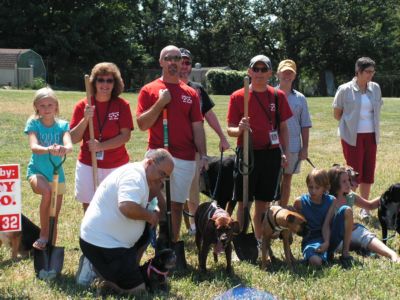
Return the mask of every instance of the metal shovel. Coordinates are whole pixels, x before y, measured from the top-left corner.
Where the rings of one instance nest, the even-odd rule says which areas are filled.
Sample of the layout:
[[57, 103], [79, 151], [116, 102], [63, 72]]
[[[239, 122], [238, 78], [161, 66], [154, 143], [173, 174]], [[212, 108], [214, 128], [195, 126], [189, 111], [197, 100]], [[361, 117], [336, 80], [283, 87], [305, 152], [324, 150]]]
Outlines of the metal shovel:
[[36, 275], [39, 279], [46, 280], [51, 280], [55, 278], [60, 274], [63, 267], [64, 257], [64, 247], [57, 247], [53, 245], [56, 209], [58, 186], [58, 172], [67, 157], [65, 155], [63, 159], [58, 165], [55, 165], [51, 158], [51, 156], [49, 153], [49, 159], [53, 166], [53, 178], [51, 194], [51, 198], [49, 218], [49, 238], [46, 249], [42, 250], [34, 249], [34, 267]]

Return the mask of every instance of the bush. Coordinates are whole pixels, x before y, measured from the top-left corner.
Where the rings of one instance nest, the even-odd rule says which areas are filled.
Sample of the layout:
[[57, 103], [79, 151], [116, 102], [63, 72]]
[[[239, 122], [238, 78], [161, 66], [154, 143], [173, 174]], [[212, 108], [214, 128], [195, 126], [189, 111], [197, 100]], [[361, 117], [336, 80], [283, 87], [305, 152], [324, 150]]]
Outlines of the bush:
[[47, 84], [45, 80], [43, 78], [39, 77], [35, 77], [32, 82], [29, 86], [29, 88], [34, 89], [32, 90], [36, 90], [47, 86]]
[[222, 95], [230, 95], [234, 91], [243, 87], [243, 80], [247, 73], [246, 71], [226, 70], [214, 69], [210, 69], [206, 74], [207, 87], [210, 93]]

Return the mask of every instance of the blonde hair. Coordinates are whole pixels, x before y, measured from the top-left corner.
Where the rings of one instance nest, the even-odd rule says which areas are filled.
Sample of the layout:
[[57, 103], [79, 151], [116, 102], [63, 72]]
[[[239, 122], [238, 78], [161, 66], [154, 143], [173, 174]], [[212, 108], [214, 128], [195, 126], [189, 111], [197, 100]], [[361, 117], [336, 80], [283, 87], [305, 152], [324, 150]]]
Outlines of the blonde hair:
[[117, 97], [123, 92], [124, 88], [124, 84], [119, 68], [114, 63], [108, 62], [103, 62], [95, 65], [91, 72], [90, 79], [91, 88], [95, 95], [97, 91], [96, 88], [96, 81], [98, 76], [105, 75], [112, 75], [114, 79], [114, 84], [113, 89], [111, 94], [112, 98]]
[[312, 179], [318, 186], [319, 186], [323, 187], [325, 191], [329, 191], [330, 186], [329, 181], [328, 173], [326, 170], [322, 169], [314, 169], [307, 175], [306, 179], [306, 183], [308, 186], [311, 182]]
[[57, 97], [54, 91], [49, 87], [45, 87], [36, 91], [33, 102], [33, 107], [35, 112], [36, 113], [32, 115], [31, 114], [30, 119], [36, 119], [40, 118], [37, 107], [36, 106], [41, 99], [48, 98], [52, 99], [56, 104], [56, 116], [60, 115], [59, 114], [59, 102]]

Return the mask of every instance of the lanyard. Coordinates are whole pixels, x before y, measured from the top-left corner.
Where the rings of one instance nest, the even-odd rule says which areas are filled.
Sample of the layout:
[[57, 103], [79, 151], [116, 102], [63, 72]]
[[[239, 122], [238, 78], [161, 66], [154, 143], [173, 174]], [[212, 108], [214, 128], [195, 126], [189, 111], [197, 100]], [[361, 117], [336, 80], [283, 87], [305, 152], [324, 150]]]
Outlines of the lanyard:
[[99, 140], [101, 143], [102, 137], [102, 131], [107, 120], [107, 118], [109, 111], [112, 99], [111, 101], [111, 98], [108, 102], [107, 107], [106, 114], [105, 112], [104, 118], [102, 124], [100, 122], [100, 118], [99, 113], [97, 109], [95, 109], [96, 113], [97, 119], [99, 130]]
[[[272, 123], [272, 118], [271, 111], [266, 108], [265, 107], [262, 103], [260, 99], [257, 95], [256, 92], [253, 91], [253, 93], [257, 100], [259, 104], [262, 108], [266, 115], [272, 130], [274, 127]], [[268, 93], [266, 93], [269, 104], [271, 104], [271, 101], [270, 103]]]

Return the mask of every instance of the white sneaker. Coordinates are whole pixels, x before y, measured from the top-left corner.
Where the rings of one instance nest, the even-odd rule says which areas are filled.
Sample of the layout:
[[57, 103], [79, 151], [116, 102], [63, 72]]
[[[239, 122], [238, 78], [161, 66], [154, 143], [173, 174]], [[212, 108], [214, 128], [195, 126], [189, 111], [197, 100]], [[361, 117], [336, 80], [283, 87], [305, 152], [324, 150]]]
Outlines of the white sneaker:
[[361, 208], [360, 213], [359, 215], [363, 222], [364, 221], [368, 221], [371, 217], [370, 212], [364, 209], [362, 209]]
[[191, 228], [188, 230], [188, 234], [191, 236], [197, 235], [196, 234], [196, 228]]
[[79, 265], [78, 270], [76, 274], [76, 283], [79, 285], [85, 286], [89, 286], [94, 280], [97, 276], [93, 269], [93, 267], [89, 260], [82, 254], [79, 260]]

